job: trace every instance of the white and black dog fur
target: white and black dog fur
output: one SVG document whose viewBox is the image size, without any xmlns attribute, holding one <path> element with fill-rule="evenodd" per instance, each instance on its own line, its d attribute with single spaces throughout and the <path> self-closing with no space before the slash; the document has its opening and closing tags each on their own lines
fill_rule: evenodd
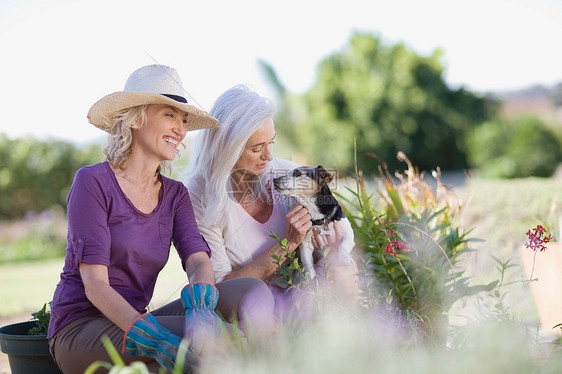
<svg viewBox="0 0 562 374">
<path fill-rule="evenodd" d="M 350 265 L 353 261 L 351 253 L 355 245 L 353 232 L 350 222 L 344 215 L 341 207 L 331 191 L 328 185 L 333 179 L 333 175 L 326 171 L 320 164 L 318 167 L 303 166 L 295 168 L 286 174 L 273 179 L 273 183 L 275 190 L 285 197 L 284 204 L 287 210 L 299 202 L 307 209 L 312 219 L 313 226 L 320 226 L 324 233 L 334 234 L 333 222 L 338 221 L 344 236 L 341 244 L 338 249 L 338 257 L 341 265 Z M 311 240 L 312 232 L 311 228 L 300 246 L 300 259 L 312 280 L 316 274 L 314 267 L 313 253 L 314 249 Z"/>
</svg>

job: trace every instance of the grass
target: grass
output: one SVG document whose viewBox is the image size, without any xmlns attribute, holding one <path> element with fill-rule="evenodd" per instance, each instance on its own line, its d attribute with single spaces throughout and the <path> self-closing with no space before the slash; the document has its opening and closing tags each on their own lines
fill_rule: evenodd
<svg viewBox="0 0 562 374">
<path fill-rule="evenodd" d="M 536 319 L 536 311 L 531 298 L 530 289 L 518 282 L 524 278 L 524 271 L 521 264 L 521 258 L 527 230 L 548 220 L 553 202 L 562 202 L 561 180 L 556 179 L 527 178 L 511 180 L 495 180 L 477 179 L 469 180 L 458 192 L 466 204 L 461 224 L 464 228 L 473 228 L 471 237 L 484 240 L 472 246 L 477 250 L 464 259 L 463 268 L 469 273 L 480 279 L 491 280 L 498 275 L 492 255 L 504 261 L 511 259 L 511 263 L 516 266 L 508 271 L 505 282 L 515 284 L 504 289 L 507 293 L 506 302 L 521 320 Z M 556 224 L 562 211 L 556 209 L 554 220 Z M 558 227 L 554 230 L 557 236 Z"/>
<path fill-rule="evenodd" d="M 66 242 L 66 224 L 64 212 L 61 208 L 54 208 L 40 214 L 28 213 L 25 218 L 19 221 L 4 222 L 0 223 L 0 246 L 2 250 L 0 253 L 0 265 L 9 263 L 26 262 L 64 256 L 64 250 Z"/>
<path fill-rule="evenodd" d="M 561 356 L 549 357 L 549 353 L 541 349 L 528 349 L 529 337 L 512 324 L 483 322 L 472 326 L 470 332 L 466 334 L 463 348 L 455 349 L 442 349 L 419 345 L 414 347 L 408 347 L 390 331 L 370 325 L 368 320 L 341 313 L 325 313 L 320 319 L 293 334 L 277 335 L 265 342 L 250 345 L 250 349 L 231 349 L 205 363 L 201 371 L 208 374 L 231 373 L 257 374 L 266 372 L 270 374 L 307 373 L 340 374 L 369 373 L 414 373 L 418 374 L 473 373 L 489 374 L 504 373 L 518 374 L 519 373 L 552 374 L 560 372 Z"/>
<path fill-rule="evenodd" d="M 0 266 L 0 282 L 3 286 L 0 289 L 0 317 L 8 317 L 21 314 L 34 312 L 40 309 L 43 304 L 50 301 L 62 267 L 62 258 L 52 259 L 39 262 L 8 264 Z"/>
<path fill-rule="evenodd" d="M 60 257 L 41 261 L 0 265 L 0 286 L 0 319 L 14 316 L 27 315 L 31 318 L 31 313 L 40 309 L 44 303 L 49 302 L 52 298 L 55 287 L 59 280 L 59 275 L 62 270 L 64 259 Z M 155 296 L 150 306 L 153 310 L 179 297 L 180 290 L 187 282 L 185 273 L 181 268 L 179 257 L 172 251 L 168 264 L 162 271 L 155 288 Z"/>
</svg>

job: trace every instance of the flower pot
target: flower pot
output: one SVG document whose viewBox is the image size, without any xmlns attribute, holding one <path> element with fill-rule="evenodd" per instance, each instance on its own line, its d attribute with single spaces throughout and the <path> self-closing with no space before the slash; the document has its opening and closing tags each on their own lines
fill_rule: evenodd
<svg viewBox="0 0 562 374">
<path fill-rule="evenodd" d="M 61 372 L 50 354 L 48 342 L 46 335 L 29 335 L 28 330 L 36 325 L 36 321 L 29 321 L 4 326 L 0 328 L 0 348 L 2 352 L 8 355 L 11 370 L 12 374 L 28 374 L 32 373 L 51 374 L 61 374 Z"/>
<path fill-rule="evenodd" d="M 553 330 L 554 326 L 562 322 L 562 299 L 561 295 L 562 285 L 562 242 L 553 242 L 546 244 L 547 248 L 541 252 L 535 252 L 528 248 L 523 248 L 522 257 L 526 275 L 526 279 L 537 279 L 530 282 L 531 291 L 534 299 L 542 329 L 547 332 L 560 333 L 560 329 Z"/>
</svg>

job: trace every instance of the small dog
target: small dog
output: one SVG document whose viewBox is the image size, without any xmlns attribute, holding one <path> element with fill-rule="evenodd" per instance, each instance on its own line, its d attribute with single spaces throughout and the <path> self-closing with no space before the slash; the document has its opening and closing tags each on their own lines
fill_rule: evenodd
<svg viewBox="0 0 562 374">
<path fill-rule="evenodd" d="M 321 226 L 322 232 L 334 235 L 333 221 L 338 221 L 344 235 L 343 240 L 338 249 L 339 262 L 343 265 L 350 265 L 352 261 L 351 252 L 355 245 L 353 231 L 350 223 L 343 213 L 341 207 L 332 193 L 328 185 L 333 179 L 332 175 L 320 165 L 318 167 L 302 166 L 294 169 L 282 176 L 273 179 L 274 188 L 283 196 L 286 210 L 299 203 L 307 209 L 312 218 L 313 226 Z M 312 229 L 310 229 L 300 247 L 300 258 L 311 279 L 315 277 L 316 273 L 314 267 L 313 253 L 314 249 L 311 241 Z"/>
</svg>

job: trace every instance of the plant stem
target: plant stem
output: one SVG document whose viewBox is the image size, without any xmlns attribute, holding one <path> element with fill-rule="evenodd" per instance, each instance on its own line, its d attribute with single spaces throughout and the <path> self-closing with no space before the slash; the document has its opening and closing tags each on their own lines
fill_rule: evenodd
<svg viewBox="0 0 562 374">
<path fill-rule="evenodd" d="M 396 256 L 396 258 L 402 270 L 407 278 L 411 288 L 414 294 L 414 296 L 417 296 L 417 293 L 413 283 L 406 270 L 400 260 L 398 256 Z"/>
<path fill-rule="evenodd" d="M 531 272 L 530 278 L 529 279 L 530 281 L 533 280 L 534 269 L 535 265 L 536 258 L 538 251 L 535 251 L 533 258 L 533 262 Z M 538 278 L 537 279 L 538 281 Z"/>
</svg>

